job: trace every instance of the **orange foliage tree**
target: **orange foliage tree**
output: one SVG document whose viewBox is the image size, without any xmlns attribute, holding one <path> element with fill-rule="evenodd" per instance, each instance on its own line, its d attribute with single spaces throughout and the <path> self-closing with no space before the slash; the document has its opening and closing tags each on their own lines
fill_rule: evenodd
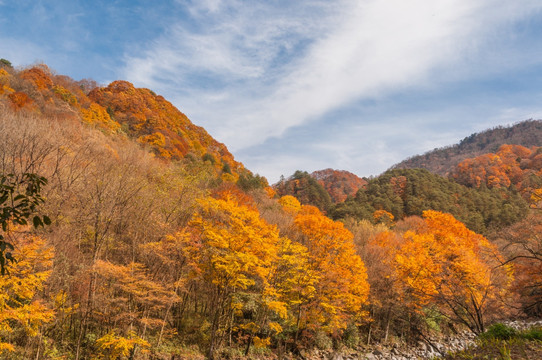
<svg viewBox="0 0 542 360">
<path fill-rule="evenodd" d="M 338 332 L 346 327 L 349 322 L 357 322 L 365 319 L 365 314 L 361 309 L 368 299 L 369 288 L 365 266 L 356 252 L 353 241 L 353 235 L 346 229 L 342 223 L 334 221 L 323 215 L 316 207 L 306 205 L 301 208 L 295 219 L 295 225 L 302 235 L 302 244 L 308 249 L 310 261 L 310 267 L 317 277 L 315 296 L 308 300 L 305 322 L 308 328 L 313 330 L 320 328 L 330 333 Z"/>
<path fill-rule="evenodd" d="M 388 226 L 392 225 L 394 218 L 393 214 L 385 210 L 376 210 L 373 214 L 373 218 L 376 224 L 377 223 L 381 223 Z"/>
<path fill-rule="evenodd" d="M 435 304 L 445 316 L 454 321 L 465 325 L 476 334 L 485 331 L 486 317 L 489 313 L 494 314 L 503 306 L 502 300 L 510 286 L 512 278 L 512 270 L 510 266 L 499 266 L 503 261 L 496 247 L 485 238 L 469 230 L 451 215 L 435 211 L 423 212 L 424 224 L 414 231 L 407 231 L 404 235 L 404 241 L 398 249 L 393 260 L 393 266 L 402 285 L 402 293 L 403 299 L 419 309 Z"/>
</svg>

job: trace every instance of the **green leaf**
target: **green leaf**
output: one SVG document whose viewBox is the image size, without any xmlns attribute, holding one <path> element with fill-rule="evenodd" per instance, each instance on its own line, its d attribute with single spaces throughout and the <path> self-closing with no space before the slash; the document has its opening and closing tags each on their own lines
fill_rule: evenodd
<svg viewBox="0 0 542 360">
<path fill-rule="evenodd" d="M 49 217 L 44 215 L 43 217 L 43 221 L 45 224 L 46 225 L 50 225 L 51 223 L 51 221 Z"/>
<path fill-rule="evenodd" d="M 36 228 L 40 226 L 43 226 L 43 223 L 39 216 L 34 216 L 33 219 L 33 224 L 35 228 L 36 226 Z"/>
</svg>

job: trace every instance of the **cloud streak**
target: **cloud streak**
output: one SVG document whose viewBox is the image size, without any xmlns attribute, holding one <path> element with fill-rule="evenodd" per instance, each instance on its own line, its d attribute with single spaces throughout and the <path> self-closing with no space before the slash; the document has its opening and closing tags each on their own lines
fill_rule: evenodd
<svg viewBox="0 0 542 360">
<path fill-rule="evenodd" d="M 375 174 L 406 157 L 429 150 L 435 146 L 451 144 L 475 131 L 501 124 L 514 122 L 541 112 L 539 83 L 542 78 L 542 3 L 538 0 L 507 1 L 503 0 L 270 0 L 178 0 L 154 3 L 121 1 L 109 2 L 103 6 L 65 0 L 54 2 L 4 2 L 0 1 L 0 53 L 18 66 L 42 60 L 55 69 L 76 78 L 92 77 L 101 82 L 122 78 L 152 89 L 169 99 L 199 125 L 203 126 L 250 168 L 274 179 L 296 169 L 312 170 L 329 167 L 339 167 L 363 175 Z"/>
<path fill-rule="evenodd" d="M 164 94 L 184 111 L 197 123 L 202 125 L 235 152 L 246 150 L 284 136 L 290 129 L 317 123 L 326 127 L 334 120 L 321 121 L 334 110 L 364 101 L 380 101 L 402 92 L 435 87 L 513 68 L 524 61 L 533 62 L 527 55 L 517 55 L 500 47 L 514 40 L 509 38 L 518 22 L 540 12 L 542 5 L 539 1 L 512 2 L 485 0 L 409 0 L 354 0 L 307 2 L 280 1 L 278 7 L 263 1 L 250 4 L 234 1 L 209 0 L 202 2 L 178 1 L 179 6 L 191 16 L 170 26 L 164 34 L 147 45 L 147 49 L 138 55 L 126 54 L 123 76 L 141 86 L 150 87 Z M 352 123 L 362 123 L 369 120 L 352 117 Z M 496 56 L 488 65 L 489 56 Z"/>
</svg>

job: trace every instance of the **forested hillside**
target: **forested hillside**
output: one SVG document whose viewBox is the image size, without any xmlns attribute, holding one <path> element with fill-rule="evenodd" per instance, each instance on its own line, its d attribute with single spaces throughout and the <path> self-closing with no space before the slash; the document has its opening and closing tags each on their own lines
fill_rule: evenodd
<svg viewBox="0 0 542 360">
<path fill-rule="evenodd" d="M 356 196 L 336 205 L 330 212 L 330 216 L 336 219 L 344 219 L 350 217 L 361 219 L 371 219 L 375 211 L 384 210 L 392 214 L 395 219 L 402 219 L 407 216 L 420 215 L 426 210 L 436 210 L 452 214 L 456 218 L 466 224 L 470 229 L 480 233 L 485 233 L 488 229 L 501 227 L 512 224 L 525 216 L 528 209 L 528 204 L 517 191 L 510 190 L 506 187 L 491 189 L 473 189 L 459 184 L 423 169 L 407 169 L 403 170 L 391 170 L 370 181 L 367 186 L 359 191 Z"/>
<path fill-rule="evenodd" d="M 324 211 L 325 211 L 334 203 L 339 203 L 344 201 L 347 197 L 355 195 L 358 190 L 366 185 L 367 181 L 350 172 L 342 170 L 325 169 L 316 171 L 310 174 L 302 171 L 296 171 L 292 176 L 287 179 L 283 179 L 273 186 L 280 196 L 291 195 L 297 198 L 301 203 L 313 205 Z"/>
<path fill-rule="evenodd" d="M 488 153 L 495 153 L 502 144 L 519 145 L 526 147 L 538 146 L 542 145 L 542 120 L 527 120 L 508 127 L 501 126 L 468 136 L 458 144 L 432 150 L 422 155 L 417 155 L 407 159 L 393 166 L 392 169 L 423 168 L 440 175 L 445 176 L 459 163 L 465 159 L 479 156 Z"/>
<path fill-rule="evenodd" d="M 448 336 L 465 330 L 480 335 L 495 321 L 513 317 L 542 315 L 540 293 L 542 197 L 538 148 L 501 147 L 497 153 L 460 164 L 454 173 L 461 184 L 421 169 L 393 170 L 367 182 L 342 171 L 299 172 L 273 189 L 262 176 L 252 174 L 220 144 L 159 95 L 120 80 L 102 88 L 90 80 L 77 81 L 55 73 L 43 65 L 17 69 L 0 60 L 0 329 L 0 359 L 117 359 L 147 360 L 166 359 L 321 358 L 348 352 L 358 355 L 389 345 L 411 347 L 434 336 Z"/>
<path fill-rule="evenodd" d="M 326 190 L 329 194 L 333 202 L 336 203 L 344 201 L 347 197 L 355 195 L 358 190 L 367 184 L 367 181 L 350 172 L 342 170 L 325 169 L 325 170 L 314 171 L 310 175 L 316 179 Z"/>
<path fill-rule="evenodd" d="M 255 176 L 233 160 L 227 149 L 191 123 L 169 103 L 145 89 L 136 89 L 126 82 L 116 82 L 102 89 L 90 81 L 79 82 L 54 74 L 42 65 L 26 69 L 2 68 L 0 128 L 2 232 L 1 245 L 0 358 L 41 358 L 104 359 L 133 358 L 223 358 L 227 352 L 299 351 L 298 344 L 313 346 L 316 334 L 323 337 L 342 333 L 347 325 L 363 324 L 368 318 L 363 309 L 368 300 L 369 287 L 365 267 L 353 244 L 353 236 L 343 225 L 328 218 L 311 206 L 283 206 L 271 198 L 274 194 L 263 177 Z M 35 187 L 33 174 L 44 180 L 41 187 Z"/>
<path fill-rule="evenodd" d="M 273 186 L 279 196 L 289 195 L 293 196 L 304 205 L 312 205 L 325 212 L 332 204 L 332 200 L 330 194 L 318 180 L 307 172 L 301 171 L 296 171 L 292 176 L 287 179 L 283 179 Z"/>
<path fill-rule="evenodd" d="M 513 188 L 523 194 L 526 199 L 537 189 L 542 188 L 542 147 L 533 146 L 531 149 L 518 145 L 502 145 L 496 153 L 489 153 L 473 158 L 466 159 L 457 165 L 451 172 L 451 177 L 459 183 L 475 188 Z"/>
<path fill-rule="evenodd" d="M 4 107 L 14 110 L 23 110 L 44 116 L 71 119 L 79 119 L 106 133 L 124 135 L 150 147 L 154 153 L 165 159 L 179 160 L 210 161 L 218 172 L 231 175 L 236 179 L 238 173 L 243 172 L 243 165 L 236 162 L 225 146 L 214 139 L 202 128 L 194 125 L 186 116 L 161 96 L 157 95 L 148 89 L 137 89 L 131 84 L 125 81 L 116 81 L 102 89 L 94 82 L 90 80 L 75 81 L 66 76 L 53 74 L 46 65 L 38 65 L 18 72 L 7 65 L 0 69 L 0 84 Z"/>
</svg>

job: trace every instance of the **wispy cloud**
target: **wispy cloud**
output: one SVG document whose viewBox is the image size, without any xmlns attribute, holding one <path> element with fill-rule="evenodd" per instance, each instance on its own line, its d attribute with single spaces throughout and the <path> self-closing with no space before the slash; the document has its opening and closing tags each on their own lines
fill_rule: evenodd
<svg viewBox="0 0 542 360">
<path fill-rule="evenodd" d="M 450 144 L 474 131 L 504 123 L 510 123 L 541 113 L 539 85 L 542 74 L 542 2 L 538 0 L 507 1 L 503 0 L 253 0 L 178 0 L 152 3 L 116 1 L 99 8 L 90 3 L 61 0 L 54 2 L 7 2 L 0 0 L 0 55 L 21 66 L 41 59 L 58 71 L 76 78 L 93 77 L 100 82 L 121 78 L 154 90 L 173 102 L 197 124 L 203 126 L 250 168 L 272 177 L 288 172 L 288 166 L 308 170 L 312 167 L 340 167 L 364 175 L 384 170 L 392 163 L 435 146 Z"/>
<path fill-rule="evenodd" d="M 154 42 L 142 56 L 127 56 L 125 74 L 136 83 L 170 92 L 180 91 L 179 101 L 188 112 L 202 121 L 233 148 L 241 148 L 280 134 L 290 127 L 309 121 L 339 106 L 364 97 L 374 98 L 403 87 L 422 84 L 437 69 L 453 63 L 462 63 L 464 57 L 474 56 L 481 40 L 500 22 L 510 21 L 539 6 L 535 1 L 519 6 L 499 6 L 499 2 L 443 0 L 428 2 L 423 0 L 357 1 L 335 2 L 332 8 L 327 1 L 309 6 L 304 2 L 279 8 L 263 1 L 247 8 L 245 3 L 229 2 L 227 6 L 219 1 L 209 1 L 186 5 L 198 25 L 190 26 L 185 22 L 173 24 L 168 32 Z"/>
<path fill-rule="evenodd" d="M 319 121 L 319 126 L 327 126 L 334 119 L 321 120 L 334 109 L 361 101 L 376 101 L 406 91 L 437 86 L 505 71 L 525 63 L 540 63 L 541 59 L 520 53 L 525 47 L 505 49 L 510 43 L 514 44 L 514 27 L 523 19 L 531 18 L 542 9 L 540 1 L 507 2 L 496 0 L 386 0 L 369 0 L 252 2 L 250 6 L 240 1 L 178 1 L 179 5 L 191 16 L 172 24 L 167 31 L 137 54 L 126 54 L 124 76 L 138 85 L 152 88 L 164 94 L 185 111 L 195 122 L 204 126 L 231 149 L 240 152 L 281 137 L 290 129 Z M 353 123 L 366 120 L 351 116 Z"/>
</svg>

